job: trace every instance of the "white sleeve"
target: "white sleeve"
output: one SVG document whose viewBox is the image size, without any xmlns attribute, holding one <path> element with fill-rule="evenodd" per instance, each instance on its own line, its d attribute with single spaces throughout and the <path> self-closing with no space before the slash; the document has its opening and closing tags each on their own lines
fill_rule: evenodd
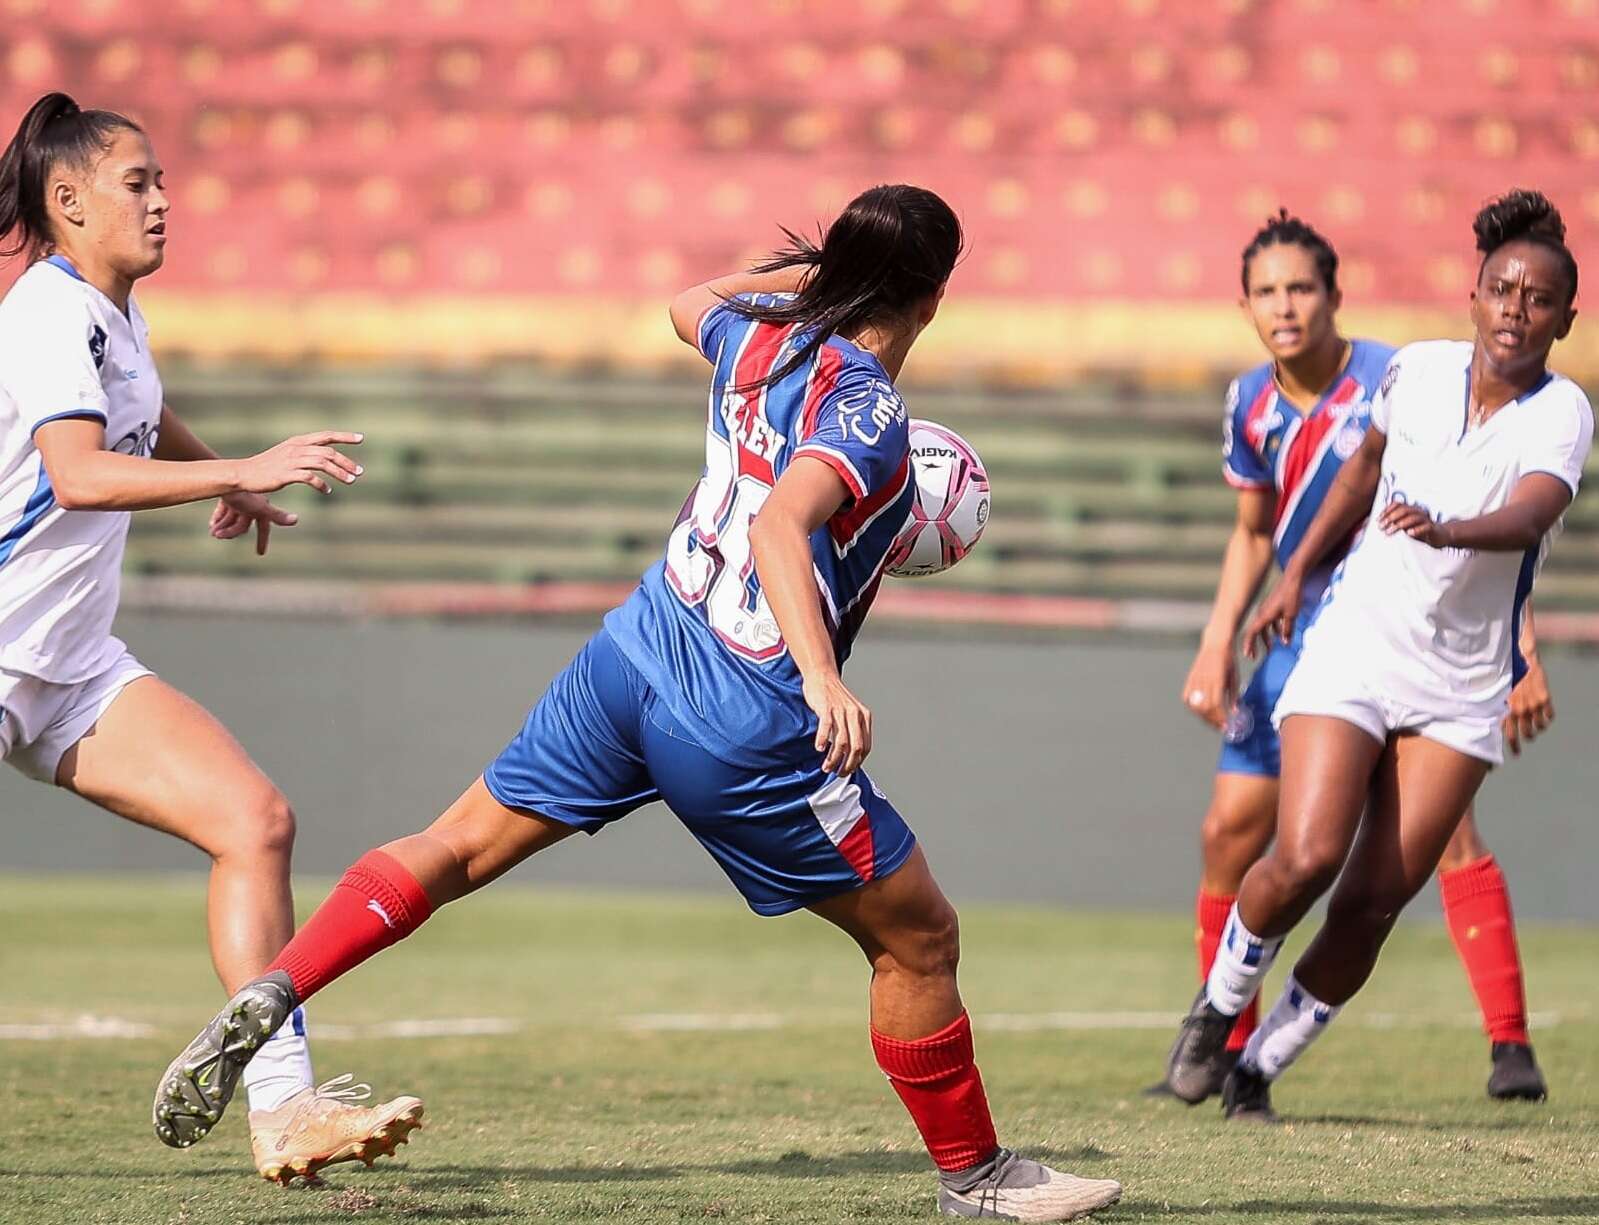
<svg viewBox="0 0 1599 1225">
<path fill-rule="evenodd" d="M 1579 488 L 1583 470 L 1591 447 L 1593 432 L 1593 413 L 1586 396 L 1573 384 L 1565 383 L 1561 388 L 1566 394 L 1556 397 L 1531 419 L 1536 423 L 1525 435 L 1521 476 L 1540 473 L 1557 476 L 1571 488 L 1574 497 Z"/>
<path fill-rule="evenodd" d="M 107 335 L 93 317 L 87 302 L 69 297 L 39 294 L 0 329 L 0 384 L 16 406 L 20 419 L 31 434 L 51 420 L 78 417 L 106 421 L 109 403 L 100 374 L 106 357 Z"/>
<path fill-rule="evenodd" d="M 1406 350 L 1402 349 L 1391 358 L 1380 382 L 1377 392 L 1372 398 L 1370 408 L 1370 424 L 1385 435 L 1389 434 L 1392 415 L 1391 406 L 1391 396 L 1400 376 L 1401 360 L 1406 354 Z"/>
</svg>

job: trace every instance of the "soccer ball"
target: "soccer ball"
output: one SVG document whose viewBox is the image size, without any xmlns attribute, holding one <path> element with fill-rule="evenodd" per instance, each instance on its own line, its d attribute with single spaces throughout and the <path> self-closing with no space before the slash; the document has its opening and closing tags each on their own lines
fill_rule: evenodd
<svg viewBox="0 0 1599 1225">
<path fill-rule="evenodd" d="M 939 573 L 953 566 L 970 552 L 982 535 L 990 514 L 990 483 L 979 456 L 969 444 L 953 431 L 934 422 L 912 419 L 909 432 L 910 456 L 915 492 L 910 518 L 891 547 L 886 567 L 888 573 L 902 577 L 917 577 Z"/>
</svg>

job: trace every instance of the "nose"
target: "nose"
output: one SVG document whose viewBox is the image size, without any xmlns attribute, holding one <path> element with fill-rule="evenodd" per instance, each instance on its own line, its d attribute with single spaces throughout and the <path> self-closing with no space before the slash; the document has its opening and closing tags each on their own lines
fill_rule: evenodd
<svg viewBox="0 0 1599 1225">
<path fill-rule="evenodd" d="M 170 200 L 162 187 L 152 187 L 149 199 L 149 211 L 162 217 L 170 210 Z"/>
</svg>

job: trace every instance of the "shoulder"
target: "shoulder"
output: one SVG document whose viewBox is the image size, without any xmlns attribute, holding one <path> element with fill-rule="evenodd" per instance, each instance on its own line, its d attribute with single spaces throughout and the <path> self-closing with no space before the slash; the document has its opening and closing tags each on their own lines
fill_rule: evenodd
<svg viewBox="0 0 1599 1225">
<path fill-rule="evenodd" d="M 1227 402 L 1229 414 L 1241 411 L 1248 412 L 1262 396 L 1268 393 L 1273 383 L 1273 364 L 1267 361 L 1249 369 L 1236 377 L 1229 386 Z"/>
<path fill-rule="evenodd" d="M 1351 353 L 1348 372 L 1368 391 L 1375 391 L 1397 351 L 1394 346 L 1366 339 L 1356 339 L 1351 342 Z"/>
<path fill-rule="evenodd" d="M 1533 397 L 1540 402 L 1547 402 L 1557 415 L 1577 422 L 1591 431 L 1593 419 L 1592 405 L 1585 391 L 1575 381 L 1557 373 L 1551 372 L 1548 380 Z"/>
<path fill-rule="evenodd" d="M 1440 340 L 1427 340 L 1404 345 L 1394 352 L 1383 375 L 1379 389 L 1382 394 L 1388 395 L 1401 386 L 1414 387 L 1422 382 L 1435 386 L 1439 381 L 1452 382 L 1462 379 L 1469 369 L 1473 347 L 1470 341 Z"/>
<path fill-rule="evenodd" d="M 16 281 L 0 303 L 0 309 L 18 322 L 37 317 L 41 312 L 55 322 L 65 318 L 91 319 L 96 316 L 95 303 L 84 282 L 41 259 L 31 265 Z"/>
<path fill-rule="evenodd" d="M 81 281 L 40 260 L 21 275 L 0 303 L 0 349 L 14 357 L 23 353 L 30 359 L 41 353 L 77 352 L 86 343 L 98 366 L 103 360 L 109 334 L 109 327 L 94 296 Z"/>
</svg>

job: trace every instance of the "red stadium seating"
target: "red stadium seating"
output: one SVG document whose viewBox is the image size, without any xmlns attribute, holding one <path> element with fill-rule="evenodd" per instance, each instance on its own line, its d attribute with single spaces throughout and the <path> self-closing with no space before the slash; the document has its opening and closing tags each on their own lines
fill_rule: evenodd
<svg viewBox="0 0 1599 1225">
<path fill-rule="evenodd" d="M 777 239 L 776 222 L 808 229 L 862 185 L 901 178 L 935 186 L 961 209 L 972 237 L 959 288 L 978 295 L 1040 299 L 1214 300 L 1234 292 L 1238 249 L 1267 211 L 1283 203 L 1326 229 L 1347 257 L 1350 287 L 1362 297 L 1417 304 L 1458 301 L 1469 279 L 1471 213 L 1486 196 L 1516 184 L 1541 186 L 1566 210 L 1579 255 L 1599 256 L 1599 5 L 1592 0 L 675 0 L 83 0 L 5 0 L 3 107 L 14 118 L 46 87 L 134 114 L 153 132 L 178 204 L 165 289 L 465 291 L 499 294 L 646 294 L 724 269 Z"/>
</svg>

